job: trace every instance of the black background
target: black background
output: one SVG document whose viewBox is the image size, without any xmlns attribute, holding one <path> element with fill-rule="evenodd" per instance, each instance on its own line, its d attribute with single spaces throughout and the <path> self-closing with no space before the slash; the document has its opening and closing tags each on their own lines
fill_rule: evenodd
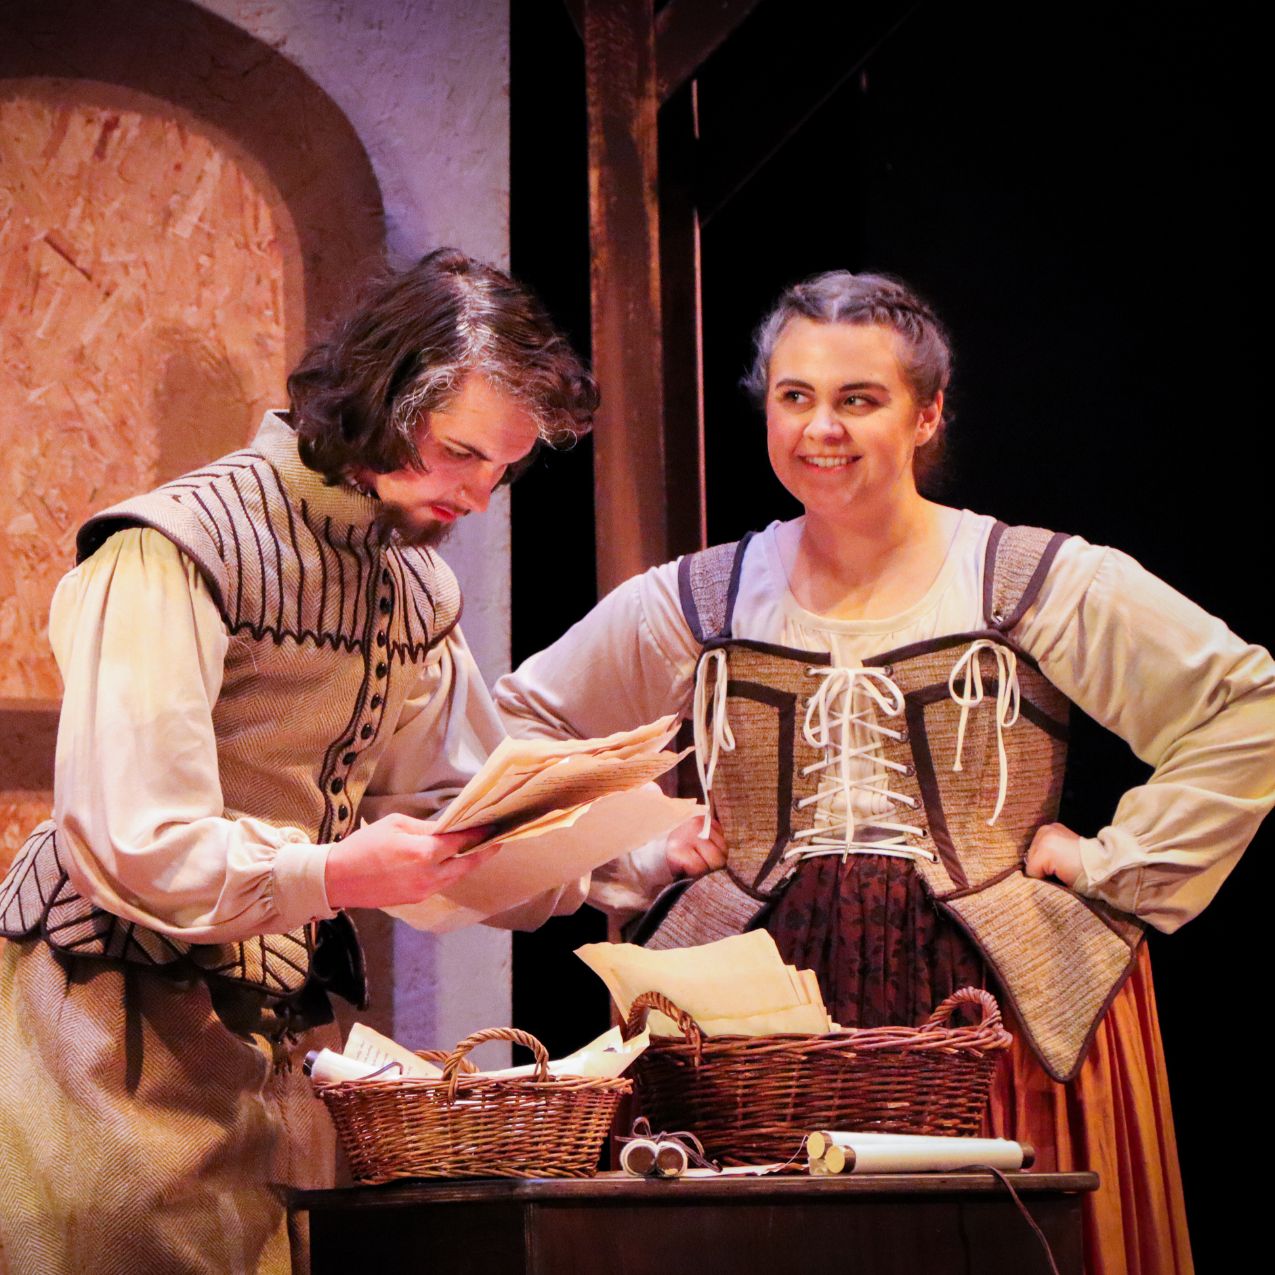
<svg viewBox="0 0 1275 1275">
<path fill-rule="evenodd" d="M 704 325 L 710 543 L 798 512 L 767 468 L 762 423 L 739 389 L 753 326 L 784 285 L 825 268 L 881 269 L 902 275 L 933 302 L 955 336 L 953 460 L 942 500 L 1119 546 L 1251 640 L 1271 647 L 1270 566 L 1272 448 L 1266 351 L 1266 262 L 1257 226 L 1257 185 L 1268 147 L 1258 125 L 1258 37 L 1249 13 L 1224 7 L 914 4 L 833 18 L 805 0 L 766 0 L 706 65 L 699 80 L 701 206 L 712 209 L 703 234 Z M 1174 936 L 1152 936 L 1152 953 L 1196 1258 L 1202 1272 L 1257 1235 L 1257 1143 L 1267 1133 L 1257 1039 L 1267 986 L 1259 876 L 1275 835 L 1265 827 L 1209 911 Z M 589 347 L 586 148 L 582 46 L 558 0 L 522 0 L 512 6 L 513 271 L 537 290 L 583 349 Z M 594 602 L 590 452 L 587 443 L 528 474 L 514 490 L 514 661 L 552 641 Z M 604 931 L 588 911 L 515 940 L 515 1021 L 565 1052 L 606 1020 L 605 998 L 569 950 Z M 1120 792 L 1146 773 L 1126 747 L 1077 714 L 1063 817 L 1086 835 L 1106 824 Z M 774 129 L 797 114 L 806 121 L 786 142 Z"/>
</svg>

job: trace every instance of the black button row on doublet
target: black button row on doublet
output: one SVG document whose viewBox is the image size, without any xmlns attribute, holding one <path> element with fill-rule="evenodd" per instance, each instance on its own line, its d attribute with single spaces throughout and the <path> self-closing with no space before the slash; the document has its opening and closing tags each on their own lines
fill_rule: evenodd
<svg viewBox="0 0 1275 1275">
<path fill-rule="evenodd" d="M 341 758 L 341 763 L 347 767 L 352 766 L 358 758 L 352 740 Z M 340 794 L 345 787 L 343 778 L 337 777 L 330 781 L 329 788 L 332 794 Z M 363 725 L 359 731 L 359 738 L 365 741 L 371 739 L 374 733 L 374 726 L 368 723 Z M 388 673 L 388 664 L 383 660 L 376 663 L 375 672 L 377 679 L 385 679 Z M 380 597 L 378 605 L 382 614 L 388 614 L 392 607 L 391 598 L 387 595 Z M 387 631 L 379 631 L 376 638 L 377 645 L 383 649 L 387 644 Z M 371 700 L 371 707 L 374 711 L 382 705 L 383 699 L 380 694 L 374 694 Z M 337 818 L 344 821 L 349 815 L 348 806 L 342 805 L 337 810 Z M 381 573 L 381 581 L 388 586 L 391 582 L 391 575 L 388 569 L 383 569 Z M 339 840 L 342 833 L 334 839 Z"/>
<path fill-rule="evenodd" d="M 352 766 L 358 758 L 352 740 L 341 757 L 341 763 L 346 767 Z M 332 794 L 339 794 L 345 789 L 344 779 L 336 777 L 329 782 L 329 789 Z M 388 614 L 392 608 L 391 597 L 387 594 L 379 599 L 378 605 L 381 614 Z M 388 664 L 383 660 L 376 663 L 375 672 L 377 679 L 384 680 L 388 673 Z M 365 741 L 371 739 L 374 733 L 373 724 L 363 724 L 358 737 Z M 378 631 L 376 639 L 377 646 L 383 648 L 387 645 L 387 631 Z M 369 704 L 374 711 L 384 703 L 381 694 L 374 694 Z M 348 806 L 342 805 L 337 809 L 337 818 L 344 821 L 350 813 Z M 384 568 L 381 573 L 382 584 L 391 584 L 391 572 Z M 334 840 L 340 840 L 344 833 L 334 835 Z"/>
</svg>

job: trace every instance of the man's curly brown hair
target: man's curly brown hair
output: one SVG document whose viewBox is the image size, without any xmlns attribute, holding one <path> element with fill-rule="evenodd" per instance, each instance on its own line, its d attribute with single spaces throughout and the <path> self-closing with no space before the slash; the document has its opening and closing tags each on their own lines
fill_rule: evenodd
<svg viewBox="0 0 1275 1275">
<path fill-rule="evenodd" d="M 445 407 L 469 374 L 479 375 L 518 401 L 538 422 L 541 441 L 556 447 L 568 446 L 590 430 L 599 399 L 596 382 L 535 297 L 508 275 L 457 250 L 442 247 L 402 272 L 385 274 L 368 284 L 360 303 L 335 324 L 327 338 L 312 345 L 288 379 L 291 424 L 299 436 L 302 460 L 332 483 L 349 480 L 357 470 L 366 468 L 383 473 L 421 465 L 415 437 L 422 414 Z"/>
</svg>

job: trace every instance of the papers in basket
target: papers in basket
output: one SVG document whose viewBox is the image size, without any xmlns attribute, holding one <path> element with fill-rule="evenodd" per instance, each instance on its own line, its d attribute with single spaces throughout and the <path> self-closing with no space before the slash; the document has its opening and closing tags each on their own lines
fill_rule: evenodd
<svg viewBox="0 0 1275 1275">
<path fill-rule="evenodd" d="M 647 991 L 658 991 L 693 1017 L 705 1035 L 764 1035 L 776 1033 L 822 1034 L 838 1029 L 829 1019 L 814 973 L 784 964 L 772 937 L 766 931 L 753 931 L 701 946 L 656 951 L 628 944 L 589 943 L 575 953 L 603 979 L 621 1015 L 627 1017 L 633 999 Z M 681 1035 L 674 1022 L 654 1009 L 648 1018 L 648 1028 L 654 1036 Z"/>
<path fill-rule="evenodd" d="M 363 1079 L 392 1080 L 401 1078 L 436 1079 L 442 1076 L 442 1069 L 363 1024 L 355 1023 L 341 1054 L 325 1049 L 307 1055 L 306 1071 L 314 1084 Z M 649 1036 L 645 1030 L 625 1042 L 618 1027 L 613 1027 L 591 1042 L 562 1059 L 548 1061 L 548 1071 L 551 1076 L 611 1079 L 620 1076 L 647 1047 Z M 534 1076 L 536 1068 L 534 1064 L 477 1073 L 487 1079 L 508 1079 Z"/>
<path fill-rule="evenodd" d="M 438 832 L 492 824 L 497 829 L 483 845 L 499 840 L 502 848 L 492 859 L 444 892 L 420 903 L 384 909 L 420 929 L 443 932 L 481 921 L 549 890 L 563 886 L 637 846 L 662 835 L 700 810 L 694 801 L 668 798 L 649 783 L 677 763 L 680 755 L 664 750 L 677 728 L 677 719 L 670 716 L 632 731 L 592 740 L 504 740 L 437 820 Z"/>
</svg>

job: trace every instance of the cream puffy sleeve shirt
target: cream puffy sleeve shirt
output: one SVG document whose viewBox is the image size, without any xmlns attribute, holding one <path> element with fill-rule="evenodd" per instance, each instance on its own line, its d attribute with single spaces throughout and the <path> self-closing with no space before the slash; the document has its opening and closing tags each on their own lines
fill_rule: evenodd
<svg viewBox="0 0 1275 1275">
<path fill-rule="evenodd" d="M 54 595 L 49 634 L 65 687 L 56 756 L 54 813 L 73 885 L 99 907 L 190 943 L 226 942 L 261 933 L 285 932 L 315 918 L 332 916 L 323 881 L 330 846 L 312 844 L 302 830 L 251 818 L 225 819 L 211 712 L 221 689 L 227 630 L 198 570 L 169 540 L 151 529 L 133 529 L 113 535 L 96 553 L 64 578 Z M 456 794 L 504 734 L 484 682 L 458 629 L 431 652 L 359 808 L 369 821 L 395 810 L 429 818 Z M 508 924 L 539 924 L 555 907 L 578 906 L 582 891 L 571 897 L 538 900 L 508 919 Z M 151 636 L 143 655 L 138 643 L 143 626 Z"/>
<path fill-rule="evenodd" d="M 1275 667 L 1265 649 L 1245 644 L 1222 624 L 1121 553 L 1073 538 L 1060 551 L 1037 600 L 1013 633 L 1049 679 L 1081 709 L 1123 738 L 1155 773 L 1123 796 L 1108 825 L 1082 842 L 1082 874 L 1075 888 L 1170 932 L 1198 913 L 1214 895 L 1275 801 Z M 670 712 L 689 715 L 699 648 L 682 617 L 675 564 L 671 562 L 624 583 L 560 640 L 496 684 L 496 702 L 511 734 L 599 736 Z M 773 524 L 753 539 L 745 556 L 733 626 L 734 636 L 831 654 L 834 664 L 853 666 L 888 649 L 952 633 L 982 629 L 982 567 L 993 519 L 965 511 L 939 574 L 923 598 L 905 612 L 882 620 L 835 621 L 802 609 L 788 588 L 781 543 L 796 534 L 796 524 Z M 640 908 L 668 879 L 661 846 L 646 846 L 595 879 L 590 901 L 615 912 Z"/>
</svg>

